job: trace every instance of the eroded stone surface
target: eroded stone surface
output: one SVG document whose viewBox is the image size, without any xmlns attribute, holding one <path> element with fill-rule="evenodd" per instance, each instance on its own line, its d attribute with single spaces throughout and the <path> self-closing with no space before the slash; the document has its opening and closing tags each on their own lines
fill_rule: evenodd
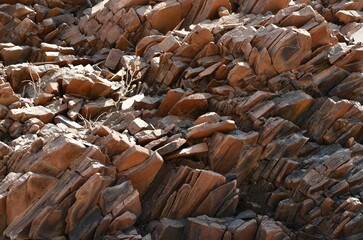
<svg viewBox="0 0 363 240">
<path fill-rule="evenodd" d="M 361 239 L 363 234 L 362 199 L 362 137 L 363 125 L 362 90 L 362 1 L 306 1 L 182 0 L 152 1 L 138 0 L 22 1 L 4 1 L 0 4 L 0 108 L 0 230 L 3 239 L 158 239 Z"/>
</svg>

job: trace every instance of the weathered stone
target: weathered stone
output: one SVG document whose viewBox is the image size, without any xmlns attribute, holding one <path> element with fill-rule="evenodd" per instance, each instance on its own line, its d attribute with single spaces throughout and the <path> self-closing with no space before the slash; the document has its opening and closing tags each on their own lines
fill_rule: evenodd
<svg viewBox="0 0 363 240">
<path fill-rule="evenodd" d="M 181 239 L 183 233 L 185 222 L 185 220 L 176 220 L 164 218 L 162 219 L 161 219 L 157 226 L 155 228 L 152 234 L 153 238 L 156 239 L 164 240 L 172 238 L 177 239 Z"/>
<path fill-rule="evenodd" d="M 119 231 L 124 231 L 128 229 L 134 225 L 137 219 L 137 217 L 135 214 L 128 211 L 127 211 L 121 215 L 113 220 L 113 221 L 110 225 L 110 230 L 111 234 L 115 233 Z"/>
<path fill-rule="evenodd" d="M 167 134 L 167 132 L 161 129 L 157 129 L 155 130 L 146 130 L 140 131 L 134 135 L 139 144 L 145 144 L 155 140 L 161 138 Z"/>
<path fill-rule="evenodd" d="M 19 100 L 19 98 L 14 92 L 9 83 L 4 83 L 0 84 L 0 104 L 3 105 L 8 106 L 13 103 Z"/>
<path fill-rule="evenodd" d="M 29 119 L 32 118 L 37 118 L 43 122 L 44 123 L 48 123 L 52 121 L 54 116 L 54 115 L 51 111 L 46 108 L 42 106 L 35 106 L 37 107 L 33 107 L 14 109 L 10 110 L 9 115 L 13 120 L 18 121 L 24 122 Z"/>
<path fill-rule="evenodd" d="M 254 72 L 247 62 L 238 62 L 231 70 L 228 75 L 227 79 L 228 79 L 230 85 L 236 87 L 243 86 L 244 84 L 243 80 L 254 75 Z"/>
<path fill-rule="evenodd" d="M 193 94 L 188 96 L 181 99 L 170 109 L 169 114 L 172 115 L 179 116 L 192 117 L 192 118 L 204 113 L 205 113 L 208 107 L 208 103 L 206 95 L 196 93 L 198 94 Z"/>
<path fill-rule="evenodd" d="M 147 149 L 137 145 L 134 145 L 125 151 L 120 155 L 115 156 L 113 160 L 113 163 L 116 167 L 118 171 L 123 171 L 129 169 L 142 163 L 150 156 L 150 151 Z"/>
<path fill-rule="evenodd" d="M 28 57 L 30 53 L 30 48 L 28 47 L 13 46 L 15 47 L 4 48 L 0 50 L 0 57 L 4 62 L 4 63 L 8 65 L 12 64 L 19 63 L 26 60 Z"/>
<path fill-rule="evenodd" d="M 182 138 L 178 138 L 178 139 L 172 141 L 157 149 L 156 151 L 162 156 L 166 155 L 167 154 L 175 151 L 181 147 L 186 141 L 186 140 Z"/>
<path fill-rule="evenodd" d="M 184 157 L 196 155 L 208 152 L 208 145 L 205 143 L 200 143 L 180 150 L 167 156 L 167 159 Z"/>
<path fill-rule="evenodd" d="M 47 143 L 42 150 L 28 159 L 24 159 L 23 166 L 17 166 L 24 169 L 28 169 L 32 171 L 47 174 L 56 176 L 59 172 L 65 170 L 84 152 L 85 146 L 81 143 L 73 139 L 62 136 L 59 136 L 52 141 Z"/>
<path fill-rule="evenodd" d="M 139 132 L 147 128 L 148 127 L 148 123 L 147 123 L 140 118 L 137 118 L 135 119 L 129 124 L 128 129 L 131 134 L 134 135 Z"/>
<path fill-rule="evenodd" d="M 0 209 L 0 228 L 4 239 L 222 239 L 362 239 L 362 172 L 361 168 L 363 116 L 362 99 L 362 34 L 361 11 L 363 6 L 360 1 L 317 1 L 207 0 L 130 1 L 70 0 L 36 1 L 22 0 L 16 3 L 6 0 L 0 4 L 0 58 L 6 66 L 0 65 Z"/>
<path fill-rule="evenodd" d="M 226 228 L 225 226 L 215 222 L 215 219 L 208 218 L 207 216 L 199 216 L 201 217 L 193 218 L 188 218 L 188 220 L 185 226 L 183 237 L 189 239 L 223 239 L 224 232 Z"/>
<path fill-rule="evenodd" d="M 209 162 L 213 170 L 223 174 L 227 173 L 234 168 L 237 164 L 238 159 L 242 150 L 244 146 L 251 145 L 255 144 L 259 135 L 255 132 L 247 133 L 238 132 L 235 134 L 229 134 L 215 133 L 211 139 L 209 146 L 210 147 L 209 156 Z"/>
<path fill-rule="evenodd" d="M 80 114 L 87 119 L 92 118 L 94 118 L 102 114 L 102 113 L 110 111 L 115 105 L 115 101 L 112 99 L 101 99 L 99 100 L 84 104 L 83 106 L 80 110 Z"/>
<path fill-rule="evenodd" d="M 195 126 L 189 129 L 189 131 L 187 134 L 187 138 L 190 139 L 203 138 L 209 136 L 210 136 L 216 132 L 218 132 L 227 133 L 237 129 L 237 128 L 234 121 L 232 120 L 227 120 L 217 123 L 203 123 Z"/>
<path fill-rule="evenodd" d="M 156 152 L 155 152 L 150 155 L 150 157 L 140 164 L 125 171 L 121 172 L 121 174 L 126 176 L 132 183 L 135 188 L 137 189 L 141 196 L 143 195 L 153 180 L 160 169 L 163 163 L 163 160 L 161 156 Z"/>
<path fill-rule="evenodd" d="M 293 91 L 285 94 L 281 96 L 281 99 L 277 99 L 276 115 L 280 116 L 285 119 L 292 121 L 294 121 L 310 107 L 313 103 L 313 98 L 305 93 L 301 91 L 297 91 L 293 92 Z"/>
<path fill-rule="evenodd" d="M 362 20 L 363 18 L 363 13 L 362 11 L 346 10 L 340 10 L 335 14 L 338 19 L 342 22 L 346 24 L 352 22 L 357 22 Z"/>
<path fill-rule="evenodd" d="M 184 92 L 182 89 L 178 88 L 178 89 L 169 90 L 167 94 L 161 103 L 156 113 L 157 116 L 163 117 L 167 115 L 168 113 L 173 107 L 183 96 Z"/>
</svg>

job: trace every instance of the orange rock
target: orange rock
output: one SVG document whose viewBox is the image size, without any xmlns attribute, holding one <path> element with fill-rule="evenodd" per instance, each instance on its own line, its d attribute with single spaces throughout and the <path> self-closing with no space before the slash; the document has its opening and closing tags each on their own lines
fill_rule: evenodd
<svg viewBox="0 0 363 240">
<path fill-rule="evenodd" d="M 156 152 L 152 153 L 149 158 L 142 163 L 129 169 L 125 171 L 124 171 L 120 173 L 125 176 L 132 182 L 133 186 L 137 189 L 141 196 L 145 193 L 147 189 L 153 180 L 163 164 L 163 160 L 161 156 Z"/>
<path fill-rule="evenodd" d="M 19 98 L 14 92 L 9 83 L 4 83 L 0 84 L 0 104 L 3 105 L 8 106 L 13 103 L 19 100 Z"/>
<path fill-rule="evenodd" d="M 94 82 L 89 78 L 83 75 L 79 74 L 73 74 L 71 75 L 63 78 L 64 85 L 66 85 L 66 93 L 70 94 L 81 95 L 79 96 L 89 97 L 91 94 L 92 88 L 94 84 Z"/>
<path fill-rule="evenodd" d="M 259 134 L 256 132 L 245 133 L 236 131 L 236 134 L 226 134 L 218 133 L 214 134 L 210 141 L 210 150 L 208 154 L 208 160 L 212 169 L 217 172 L 225 174 L 232 170 L 236 167 L 242 150 L 246 146 L 256 144 Z"/>
<path fill-rule="evenodd" d="M 148 130 L 140 131 L 133 136 L 136 138 L 137 142 L 141 144 L 145 144 L 155 140 L 161 138 L 167 134 L 167 132 L 161 129 L 158 129 L 154 130 Z"/>
<path fill-rule="evenodd" d="M 167 0 L 169 1 L 162 2 L 154 6 L 154 7 L 151 12 L 149 17 L 148 20 L 152 28 L 157 30 L 162 33 L 165 34 L 169 31 L 174 29 L 181 21 L 181 17 L 182 11 L 181 6 L 179 2 L 175 0 Z M 166 22 L 165 19 L 169 19 Z"/>
<path fill-rule="evenodd" d="M 193 139 L 202 138 L 210 136 L 216 132 L 220 132 L 227 133 L 237 129 L 237 128 L 234 121 L 232 120 L 226 120 L 221 122 L 215 123 L 203 123 L 195 126 L 189 129 L 189 131 L 187 134 L 187 139 Z"/>
<path fill-rule="evenodd" d="M 348 10 L 340 10 L 335 14 L 338 19 L 342 22 L 346 24 L 352 22 L 358 22 L 362 20 L 363 20 L 363 13 L 362 11 Z"/>
<path fill-rule="evenodd" d="M 27 120 L 31 118 L 37 118 L 43 122 L 44 123 L 48 123 L 52 121 L 54 116 L 54 115 L 51 111 L 46 108 L 42 106 L 35 106 L 37 107 L 32 107 L 15 109 L 11 109 L 9 113 L 10 118 L 14 119 L 13 120 L 25 122 Z"/>
<path fill-rule="evenodd" d="M 66 232 L 72 231 L 78 224 L 83 217 L 97 202 L 98 196 L 101 190 L 106 187 L 112 183 L 112 179 L 103 177 L 98 173 L 96 173 L 83 184 L 77 191 L 75 195 L 76 199 L 75 203 L 72 206 L 69 210 L 66 218 L 67 226 Z"/>
<path fill-rule="evenodd" d="M 248 63 L 244 62 L 238 62 L 231 70 L 228 75 L 227 79 L 228 79 L 230 85 L 236 87 L 243 85 L 243 80 L 246 78 L 250 77 L 255 74 L 254 73 L 253 69 L 250 67 Z"/>
<path fill-rule="evenodd" d="M 150 156 L 150 151 L 147 149 L 137 145 L 134 145 L 125 151 L 120 155 L 115 156 L 113 160 L 113 163 L 116 167 L 118 171 L 123 171 L 129 169 L 142 163 Z"/>
<path fill-rule="evenodd" d="M 198 216 L 201 215 L 215 216 L 224 203 L 230 196 L 235 190 L 237 185 L 237 181 L 232 181 L 230 182 L 220 186 L 214 190 L 210 192 L 203 202 L 199 205 L 194 215 Z M 233 208 L 232 211 L 234 211 Z"/>
<path fill-rule="evenodd" d="M 156 116 L 165 117 L 168 113 L 173 107 L 182 97 L 184 93 L 184 92 L 182 89 L 178 88 L 177 89 L 169 90 L 167 94 L 163 100 L 162 101 L 156 113 Z"/>
<path fill-rule="evenodd" d="M 190 156 L 201 154 L 207 152 L 208 152 L 208 145 L 205 143 L 201 143 L 185 148 L 184 148 L 172 154 L 167 156 L 166 159 L 178 158 Z"/>
<path fill-rule="evenodd" d="M 134 119 L 129 125 L 128 128 L 127 128 L 132 135 L 134 135 L 139 132 L 145 129 L 150 125 L 140 118 L 138 118 Z"/>
<path fill-rule="evenodd" d="M 204 94 L 196 93 L 183 98 L 176 103 L 170 110 L 169 113 L 171 115 L 180 116 L 191 117 L 195 117 L 199 115 L 204 113 L 208 107 L 208 105 L 207 96 Z"/>
<path fill-rule="evenodd" d="M 136 215 L 128 211 L 127 211 L 115 219 L 113 221 L 110 225 L 109 227 L 111 235 L 119 231 L 124 231 L 128 229 L 134 225 L 136 223 L 137 217 Z"/>
<path fill-rule="evenodd" d="M 54 178 L 49 176 L 28 172 L 16 180 L 13 186 L 8 193 L 6 199 L 6 207 L 7 225 L 9 224 L 25 210 L 29 206 L 35 202 L 45 192 L 55 184 L 57 180 Z"/>
<path fill-rule="evenodd" d="M 13 46 L 15 47 L 10 47 L 1 49 L 0 52 L 0 60 L 1 58 L 3 62 L 4 60 L 4 64 L 8 65 L 17 63 L 25 61 L 28 57 L 30 53 L 30 48 L 28 47 Z"/>
<path fill-rule="evenodd" d="M 167 154 L 177 150 L 178 149 L 184 144 L 185 144 L 186 140 L 183 138 L 179 138 L 177 139 L 172 141 L 157 149 L 156 152 L 157 152 L 162 156 L 166 155 Z M 169 140 L 170 142 L 170 139 Z"/>
<path fill-rule="evenodd" d="M 305 60 L 309 58 L 311 54 L 311 37 L 309 33 L 305 30 L 299 29 L 293 29 L 293 31 L 289 31 L 273 46 L 269 50 L 273 65 L 276 71 L 279 73 L 297 68 L 303 60 Z"/>
</svg>

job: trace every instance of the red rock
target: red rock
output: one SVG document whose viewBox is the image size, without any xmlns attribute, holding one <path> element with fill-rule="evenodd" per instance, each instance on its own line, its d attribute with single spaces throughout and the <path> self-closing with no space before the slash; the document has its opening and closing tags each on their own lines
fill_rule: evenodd
<svg viewBox="0 0 363 240">
<path fill-rule="evenodd" d="M 19 100 L 19 98 L 14 92 L 9 83 L 4 83 L 0 84 L 0 104 L 3 105 L 8 106 L 13 103 Z"/>
<path fill-rule="evenodd" d="M 0 56 L 5 65 L 22 62 L 26 63 L 0 67 L 0 214 L 0 230 L 6 239 L 95 239 L 108 238 L 131 239 L 316 239 L 333 238 L 362 239 L 361 193 L 363 180 L 361 174 L 363 110 L 359 103 L 363 100 L 361 85 L 362 57 L 360 12 L 363 6 L 359 1 L 326 1 L 322 4 L 315 1 L 209 0 L 128 1 L 70 0 L 36 1 L 22 0 L 17 3 L 6 0 L 0 4 Z M 127 80 L 126 71 L 139 77 L 128 93 L 120 98 L 119 89 Z"/>
<path fill-rule="evenodd" d="M 168 159 L 174 158 L 178 158 L 190 156 L 201 154 L 207 152 L 208 152 L 208 145 L 205 143 L 201 143 L 185 148 L 184 148 L 176 152 L 171 154 L 166 157 Z"/>
<path fill-rule="evenodd" d="M 182 89 L 178 88 L 178 89 L 169 90 L 167 94 L 161 103 L 156 113 L 156 116 L 158 116 L 162 117 L 167 115 L 168 113 L 173 107 L 183 96 L 184 92 Z"/>
<path fill-rule="evenodd" d="M 193 218 L 188 218 L 188 220 L 185 226 L 185 234 L 182 236 L 188 239 L 223 239 L 223 236 L 226 228 L 225 226 L 215 222 L 215 219 L 208 218 L 207 216 L 199 216 L 201 217 Z"/>
<path fill-rule="evenodd" d="M 243 238 L 241 237 L 248 239 L 255 239 L 256 234 L 257 230 L 257 224 L 256 220 L 253 219 L 245 223 L 237 228 L 234 233 L 235 238 Z"/>
<path fill-rule="evenodd" d="M 237 184 L 237 182 L 236 181 L 232 181 L 221 186 L 210 192 L 203 202 L 200 204 L 195 213 L 195 215 L 202 215 L 215 216 L 219 210 L 225 202 L 230 196 L 236 188 Z M 234 209 L 230 209 L 233 211 L 234 213 Z"/>
<path fill-rule="evenodd" d="M 81 115 L 85 117 L 87 119 L 96 117 L 100 115 L 105 112 L 107 112 L 112 109 L 115 105 L 115 104 L 114 100 L 110 99 L 99 99 L 101 100 L 94 101 L 83 105 L 82 109 L 80 111 Z"/>
<path fill-rule="evenodd" d="M 200 94 L 196 93 L 198 94 L 193 94 L 183 98 L 180 100 L 170 109 L 169 114 L 177 116 L 194 117 L 204 113 L 208 107 L 208 105 L 207 96 L 203 94 Z"/>
<path fill-rule="evenodd" d="M 123 171 L 129 169 L 142 163 L 150 156 L 150 151 L 147 149 L 137 145 L 134 145 L 125 151 L 120 155 L 115 156 L 113 160 L 113 163 L 116 167 L 118 171 Z"/>
<path fill-rule="evenodd" d="M 91 91 L 94 84 L 94 82 L 89 78 L 79 74 L 73 74 L 75 75 L 71 75 L 68 77 L 63 79 L 64 83 L 67 87 L 66 88 L 66 93 L 78 95 L 88 97 L 91 95 Z"/>
<path fill-rule="evenodd" d="M 12 152 L 12 148 L 6 144 L 2 142 L 0 142 L 0 158 L 4 158 L 7 155 Z"/>
<path fill-rule="evenodd" d="M 175 151 L 181 147 L 186 141 L 186 140 L 182 138 L 179 138 L 175 140 L 169 142 L 163 146 L 157 149 L 156 152 L 157 152 L 162 156 L 166 155 L 167 154 Z"/>
<path fill-rule="evenodd" d="M 135 0 L 129 1 L 125 0 L 119 1 L 114 1 L 114 0 L 106 3 L 105 6 L 109 8 L 114 14 L 118 12 L 120 9 L 133 6 L 136 5 L 143 5 L 147 3 L 147 1 L 143 0 Z"/>
<path fill-rule="evenodd" d="M 66 216 L 67 227 L 66 231 L 72 231 L 78 224 L 78 223 L 89 210 L 93 208 L 96 203 L 98 195 L 102 188 L 106 187 L 111 184 L 111 179 L 104 178 L 99 174 L 95 174 L 84 183 L 82 187 L 77 191 L 75 195 L 76 199 L 75 203 L 72 206 L 68 211 L 67 218 Z"/>
<path fill-rule="evenodd" d="M 110 157 L 123 153 L 126 150 L 133 146 L 134 144 L 131 139 L 129 139 L 126 135 L 113 131 L 112 133 L 102 138 L 98 139 L 98 141 L 94 143 L 98 145 L 99 145 L 103 150 L 107 152 Z"/>
<path fill-rule="evenodd" d="M 137 217 L 135 214 L 128 211 L 127 211 L 121 215 L 113 220 L 109 227 L 110 229 L 110 233 L 113 234 L 114 234 L 119 231 L 124 231 L 128 229 L 134 225 L 136 223 Z"/>
<path fill-rule="evenodd" d="M 214 134 L 209 143 L 210 149 L 208 154 L 209 158 L 209 162 L 213 170 L 224 174 L 228 173 L 232 169 L 237 166 L 237 162 L 244 147 L 246 146 L 256 144 L 258 136 L 257 132 L 245 133 L 240 132 L 236 134 L 227 134 L 218 133 Z"/>
<path fill-rule="evenodd" d="M 274 67 L 278 73 L 285 71 L 291 70 L 295 68 L 301 64 L 303 60 L 310 57 L 311 49 L 311 36 L 307 31 L 299 29 L 300 30 L 296 30 L 288 32 L 278 43 L 271 47 L 269 51 Z M 292 49 L 298 50 L 292 54 Z"/>
<path fill-rule="evenodd" d="M 134 135 L 139 132 L 147 128 L 148 127 L 148 123 L 147 123 L 140 118 L 137 118 L 135 119 L 129 124 L 128 129 L 131 134 Z"/>
<path fill-rule="evenodd" d="M 139 144 L 145 144 L 158 139 L 161 138 L 167 134 L 167 132 L 161 129 L 157 129 L 155 130 L 146 130 L 140 131 L 134 135 Z"/>
<path fill-rule="evenodd" d="M 253 70 L 248 63 L 244 62 L 238 62 L 231 70 L 228 75 L 227 79 L 228 79 L 230 85 L 236 87 L 241 86 L 244 84 L 243 80 L 254 75 L 254 71 Z"/>
<path fill-rule="evenodd" d="M 37 118 L 43 122 L 44 123 L 48 123 L 52 121 L 54 116 L 54 115 L 51 111 L 46 108 L 42 106 L 35 106 L 37 107 L 32 107 L 15 109 L 11 109 L 9 113 L 9 115 L 13 120 L 25 122 L 27 120 L 31 118 Z"/>
<path fill-rule="evenodd" d="M 6 65 L 8 65 L 18 63 L 26 60 L 28 57 L 30 53 L 30 49 L 29 47 L 25 47 L 13 46 L 15 47 L 4 48 L 0 50 L 0 59 L 2 59 Z"/>
<path fill-rule="evenodd" d="M 35 202 L 46 190 L 56 183 L 56 179 L 52 177 L 47 176 L 33 173 L 25 173 L 21 178 L 17 179 L 13 186 L 7 195 L 6 200 L 6 208 L 7 224 L 9 224 L 29 206 Z"/>
<path fill-rule="evenodd" d="M 293 91 L 285 94 L 281 96 L 281 100 L 279 99 L 275 102 L 277 102 L 276 114 L 287 120 L 294 121 L 310 107 L 313 103 L 313 98 L 305 93 L 301 91 Z"/>
<path fill-rule="evenodd" d="M 266 219 L 262 221 L 258 229 L 256 239 L 273 239 L 279 235 L 279 234 L 283 233 L 282 229 L 278 226 L 276 224 L 274 221 Z"/>
<path fill-rule="evenodd" d="M 161 156 L 156 152 L 152 153 L 150 157 L 140 164 L 125 171 L 121 172 L 121 174 L 126 176 L 133 184 L 133 185 L 139 192 L 141 196 L 143 195 L 153 180 L 160 169 L 163 163 L 163 160 Z"/>
<path fill-rule="evenodd" d="M 160 222 L 155 228 L 152 234 L 152 238 L 155 239 L 166 240 L 171 238 L 175 238 L 180 239 L 182 236 L 184 228 L 185 222 L 184 220 L 176 220 L 164 218 L 160 220 Z"/>
<path fill-rule="evenodd" d="M 164 34 L 168 31 L 172 30 L 179 24 L 182 19 L 181 17 L 182 11 L 180 3 L 176 1 L 168 1 L 161 4 L 159 4 L 155 5 L 150 14 L 151 15 L 148 20 L 149 21 L 152 28 L 155 29 Z M 171 21 L 165 21 L 162 19 L 168 19 Z"/>
<path fill-rule="evenodd" d="M 219 122 L 221 118 L 218 114 L 214 112 L 209 112 L 211 113 L 207 113 L 202 115 L 196 119 L 196 120 L 192 123 L 196 125 L 199 124 L 206 122 L 211 123 L 215 123 Z"/>
<path fill-rule="evenodd" d="M 216 132 L 218 132 L 227 133 L 237 129 L 237 128 L 234 121 L 232 120 L 226 120 L 221 122 L 215 123 L 203 123 L 195 126 L 189 129 L 189 131 L 187 134 L 187 139 L 193 139 L 202 138 L 210 136 Z"/>
<path fill-rule="evenodd" d="M 105 64 L 105 66 L 113 70 L 115 70 L 118 66 L 122 56 L 124 55 L 124 53 L 118 49 L 112 49 L 108 55 Z"/>
<path fill-rule="evenodd" d="M 346 10 L 340 10 L 335 14 L 338 19 L 342 22 L 346 24 L 352 22 L 357 22 L 362 20 L 363 18 L 363 13 L 362 11 Z"/>
</svg>

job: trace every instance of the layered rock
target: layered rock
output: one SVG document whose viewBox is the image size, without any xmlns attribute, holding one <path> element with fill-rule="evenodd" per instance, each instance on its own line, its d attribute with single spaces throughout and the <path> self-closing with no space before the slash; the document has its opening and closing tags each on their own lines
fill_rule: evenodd
<svg viewBox="0 0 363 240">
<path fill-rule="evenodd" d="M 271 1 L 179 0 L 157 1 L 134 0 L 64 1 L 4 1 L 0 4 L 0 59 L 6 66 L 0 65 L 0 213 L 0 238 L 9 239 L 284 239 L 361 239 L 363 235 L 362 109 L 362 5 L 360 1 Z"/>
</svg>

